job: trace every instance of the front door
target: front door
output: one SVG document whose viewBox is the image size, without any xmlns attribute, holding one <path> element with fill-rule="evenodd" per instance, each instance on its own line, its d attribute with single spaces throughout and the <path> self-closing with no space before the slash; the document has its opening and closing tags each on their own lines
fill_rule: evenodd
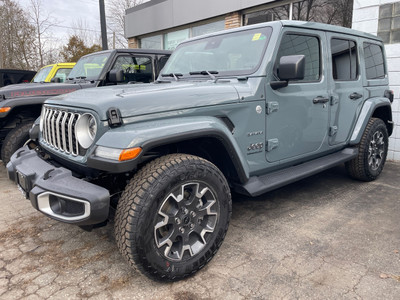
<svg viewBox="0 0 400 300">
<path fill-rule="evenodd" d="M 326 76 L 326 69 L 322 67 L 326 56 L 326 47 L 324 46 L 325 34 L 312 31 L 293 32 L 287 28 L 283 33 L 280 43 L 275 55 L 272 80 L 278 80 L 279 76 L 278 63 L 282 56 L 295 55 L 305 55 L 305 76 L 303 80 L 291 81 L 287 87 L 273 90 L 269 84 L 266 85 L 266 99 L 267 103 L 266 132 L 267 139 L 266 146 L 266 157 L 269 162 L 275 162 L 285 160 L 292 160 L 317 153 L 327 137 L 329 113 L 329 99 L 328 84 Z"/>
</svg>

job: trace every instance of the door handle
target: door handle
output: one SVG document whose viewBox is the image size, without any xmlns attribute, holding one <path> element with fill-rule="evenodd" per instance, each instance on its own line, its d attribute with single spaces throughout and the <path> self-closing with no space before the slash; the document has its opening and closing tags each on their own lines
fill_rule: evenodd
<svg viewBox="0 0 400 300">
<path fill-rule="evenodd" d="M 314 104 L 323 103 L 325 103 L 329 101 L 330 99 L 326 97 L 320 96 L 319 96 L 315 98 L 314 97 L 313 102 Z"/>
<path fill-rule="evenodd" d="M 363 95 L 356 92 L 355 92 L 351 94 L 350 93 L 349 98 L 352 100 L 356 100 L 363 97 Z"/>
</svg>

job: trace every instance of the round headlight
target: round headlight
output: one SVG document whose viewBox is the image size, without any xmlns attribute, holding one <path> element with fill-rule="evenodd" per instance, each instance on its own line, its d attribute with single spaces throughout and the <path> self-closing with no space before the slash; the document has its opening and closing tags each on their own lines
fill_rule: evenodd
<svg viewBox="0 0 400 300">
<path fill-rule="evenodd" d="M 93 115 L 86 113 L 80 117 L 76 124 L 75 130 L 75 134 L 78 141 L 81 146 L 86 149 L 90 147 L 92 144 L 95 138 L 97 130 L 97 124 L 95 119 Z"/>
</svg>

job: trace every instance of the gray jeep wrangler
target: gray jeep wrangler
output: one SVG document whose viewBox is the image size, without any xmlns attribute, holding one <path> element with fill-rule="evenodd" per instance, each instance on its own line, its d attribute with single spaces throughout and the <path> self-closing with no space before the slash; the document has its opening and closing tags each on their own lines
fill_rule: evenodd
<svg viewBox="0 0 400 300">
<path fill-rule="evenodd" d="M 14 181 L 36 209 L 56 220 L 85 227 L 104 225 L 110 218 L 115 220 L 115 235 L 119 250 L 128 261 L 152 279 L 172 281 L 194 274 L 212 259 L 225 237 L 231 213 L 231 191 L 256 196 L 344 162 L 351 177 L 365 181 L 376 180 L 384 166 L 388 149 L 388 138 L 393 128 L 391 105 L 393 94 L 389 89 L 383 43 L 377 37 L 353 30 L 322 24 L 286 21 L 278 21 L 240 28 L 191 39 L 178 46 L 155 83 L 129 86 L 117 86 L 83 90 L 46 100 L 40 117 L 29 133 L 39 146 L 32 150 L 24 146 L 14 154 L 7 166 L 9 178 Z"/>
</svg>

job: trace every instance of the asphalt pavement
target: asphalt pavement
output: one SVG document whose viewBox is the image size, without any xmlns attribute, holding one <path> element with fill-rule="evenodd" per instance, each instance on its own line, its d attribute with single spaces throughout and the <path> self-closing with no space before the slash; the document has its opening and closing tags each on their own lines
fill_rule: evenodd
<svg viewBox="0 0 400 300">
<path fill-rule="evenodd" d="M 5 168 L 0 161 L 0 299 L 169 299 L 173 300 L 220 299 L 400 299 L 400 163 L 388 162 L 380 178 L 374 182 L 364 183 L 350 179 L 341 166 L 256 198 L 251 198 L 235 195 L 233 199 L 233 214 L 229 230 L 221 249 L 210 263 L 193 277 L 176 283 L 155 283 L 127 265 L 117 250 L 113 235 L 113 223 L 88 233 L 72 225 L 62 224 L 46 217 L 32 208 L 29 201 L 25 200 L 15 185 L 7 179 Z"/>
</svg>

